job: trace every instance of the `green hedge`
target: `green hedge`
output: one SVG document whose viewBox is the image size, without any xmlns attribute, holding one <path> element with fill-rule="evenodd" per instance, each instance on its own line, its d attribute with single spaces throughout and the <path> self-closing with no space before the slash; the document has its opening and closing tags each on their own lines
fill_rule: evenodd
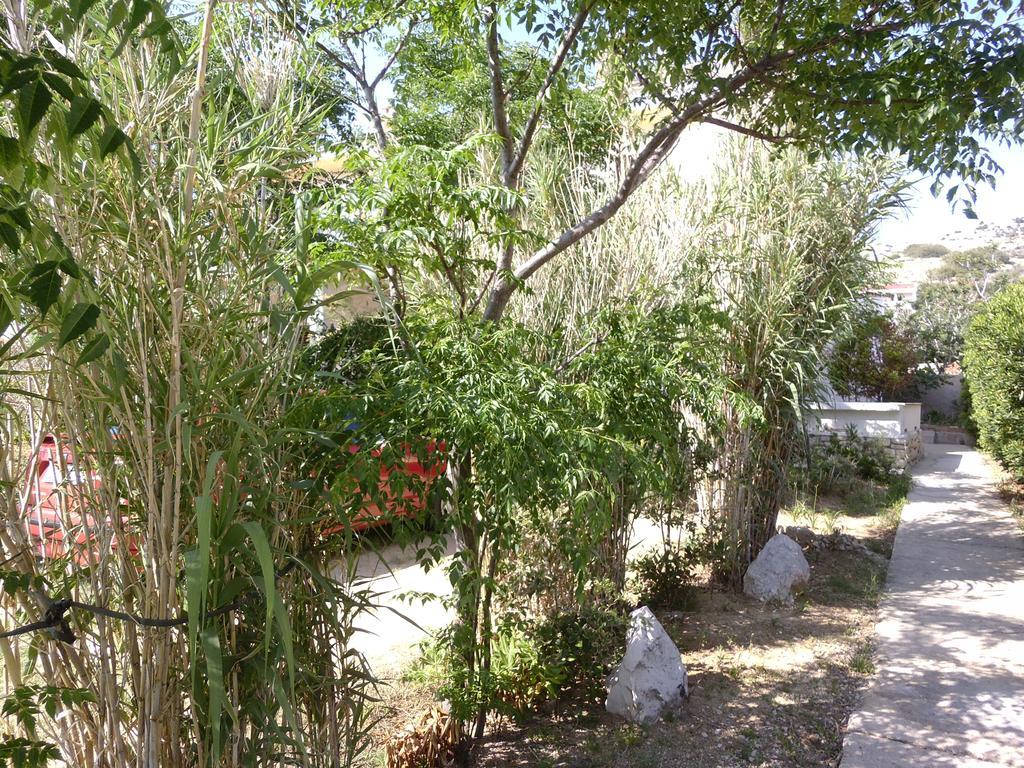
<svg viewBox="0 0 1024 768">
<path fill-rule="evenodd" d="M 1024 283 L 1015 283 L 1002 290 L 986 303 L 970 323 L 965 338 L 964 367 L 972 398 L 973 413 L 982 447 L 990 452 L 1007 469 L 1019 477 L 1024 477 Z"/>
</svg>

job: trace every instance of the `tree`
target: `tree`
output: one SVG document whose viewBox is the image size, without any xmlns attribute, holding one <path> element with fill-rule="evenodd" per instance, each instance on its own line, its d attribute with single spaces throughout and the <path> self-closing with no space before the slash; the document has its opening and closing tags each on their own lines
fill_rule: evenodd
<svg viewBox="0 0 1024 768">
<path fill-rule="evenodd" d="M 961 361 L 964 348 L 964 334 L 969 321 L 988 298 L 1008 284 L 1021 278 L 1020 268 L 1008 268 L 1010 258 L 992 245 L 946 254 L 940 266 L 930 272 L 926 281 L 921 284 L 911 312 L 905 322 L 906 332 L 913 336 L 917 347 L 921 350 L 922 361 L 928 363 L 937 374 L 942 374 L 950 365 Z"/>
<path fill-rule="evenodd" d="M 453 147 L 487 126 L 490 102 L 490 81 L 486 51 L 463 40 L 444 37 L 425 27 L 411 37 L 397 58 L 394 73 L 393 113 L 388 125 L 400 145 L 423 144 L 434 147 Z M 548 112 L 547 125 L 540 129 L 538 143 L 551 142 L 570 150 L 577 161 L 599 161 L 607 155 L 625 115 L 624 103 L 607 88 L 601 88 L 585 73 L 576 73 L 553 86 Z M 508 95 L 507 113 L 512 131 L 520 131 L 534 103 L 527 98 L 539 88 L 545 75 L 545 64 L 528 44 L 508 44 L 504 59 L 505 77 L 519 87 Z"/>
<path fill-rule="evenodd" d="M 999 169 L 980 142 L 984 139 L 1018 141 L 1021 100 L 1017 85 L 1023 73 L 1021 11 L 1008 0 L 969 2 L 854 1 L 840 4 L 819 0 L 779 3 L 748 0 L 737 2 L 618 2 L 614 0 L 552 3 L 530 2 L 465 4 L 438 0 L 386 4 L 367 10 L 354 0 L 326 0 L 313 15 L 288 5 L 285 10 L 320 45 L 374 44 L 393 53 L 421 19 L 429 17 L 436 35 L 469 48 L 467 58 L 488 61 L 490 106 L 487 128 L 500 140 L 492 181 L 518 193 L 534 158 L 538 132 L 550 117 L 560 85 L 587 71 L 600 72 L 603 81 L 637 97 L 636 150 L 621 158 L 625 168 L 621 184 L 607 199 L 562 230 L 546 233 L 531 243 L 504 236 L 493 247 L 479 314 L 487 321 L 500 320 L 514 291 L 558 256 L 609 220 L 696 124 L 707 123 L 770 142 L 795 144 L 814 152 L 901 152 L 914 170 L 954 182 L 947 195 L 969 207 L 975 184 L 993 181 Z M 513 35 L 523 38 L 547 64 L 540 82 L 520 82 L 508 77 L 509 60 L 521 47 L 503 41 Z M 512 103 L 532 104 L 521 123 L 509 116 Z M 373 119 L 382 147 L 387 145 L 385 121 Z M 379 116 L 367 94 L 366 110 Z M 968 97 L 962 83 L 976 83 Z"/>
<path fill-rule="evenodd" d="M 1018 477 L 1024 477 L 1024 370 L 1024 283 L 1016 283 L 1003 289 L 981 308 L 969 324 L 966 335 L 964 357 L 965 376 L 970 387 L 973 419 L 977 425 L 981 444 L 1008 470 Z"/>
<path fill-rule="evenodd" d="M 837 340 L 829 355 L 828 366 L 829 380 L 838 395 L 849 398 L 865 398 L 881 401 L 903 400 L 915 396 L 915 385 L 919 360 L 914 340 L 908 333 L 901 331 L 890 317 L 881 313 L 869 312 L 854 319 L 852 327 Z"/>
</svg>

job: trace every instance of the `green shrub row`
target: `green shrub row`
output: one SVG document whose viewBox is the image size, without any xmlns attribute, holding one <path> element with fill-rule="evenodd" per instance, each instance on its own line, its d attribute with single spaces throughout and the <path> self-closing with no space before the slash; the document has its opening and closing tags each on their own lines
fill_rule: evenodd
<svg viewBox="0 0 1024 768">
<path fill-rule="evenodd" d="M 985 304 L 970 323 L 965 340 L 964 367 L 972 398 L 974 420 L 977 424 L 980 444 L 1008 470 L 1018 477 L 1024 477 L 1024 284 L 1018 283 L 1007 287 Z"/>
</svg>

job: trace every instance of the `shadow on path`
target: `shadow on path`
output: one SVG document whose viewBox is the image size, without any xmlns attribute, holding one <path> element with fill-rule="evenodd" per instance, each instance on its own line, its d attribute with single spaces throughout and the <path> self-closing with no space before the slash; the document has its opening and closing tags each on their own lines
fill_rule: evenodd
<svg viewBox="0 0 1024 768">
<path fill-rule="evenodd" d="M 960 447 L 933 445 L 915 470 L 913 487 L 898 531 L 876 630 L 877 672 L 859 710 L 850 719 L 840 768 L 901 768 L 932 767 L 989 768 L 1024 767 L 1024 544 L 1013 517 L 997 495 L 992 471 L 977 452 Z"/>
</svg>

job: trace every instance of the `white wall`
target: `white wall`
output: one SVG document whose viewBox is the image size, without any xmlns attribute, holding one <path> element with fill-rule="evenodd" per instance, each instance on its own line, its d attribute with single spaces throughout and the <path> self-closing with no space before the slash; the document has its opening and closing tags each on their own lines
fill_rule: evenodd
<svg viewBox="0 0 1024 768">
<path fill-rule="evenodd" d="M 815 434 L 841 433 L 850 426 L 855 427 L 859 435 L 867 437 L 900 438 L 910 439 L 920 434 L 921 416 L 921 404 L 896 402 L 855 402 L 840 401 L 832 403 L 818 403 L 811 406 L 805 419 L 808 432 Z"/>
</svg>

